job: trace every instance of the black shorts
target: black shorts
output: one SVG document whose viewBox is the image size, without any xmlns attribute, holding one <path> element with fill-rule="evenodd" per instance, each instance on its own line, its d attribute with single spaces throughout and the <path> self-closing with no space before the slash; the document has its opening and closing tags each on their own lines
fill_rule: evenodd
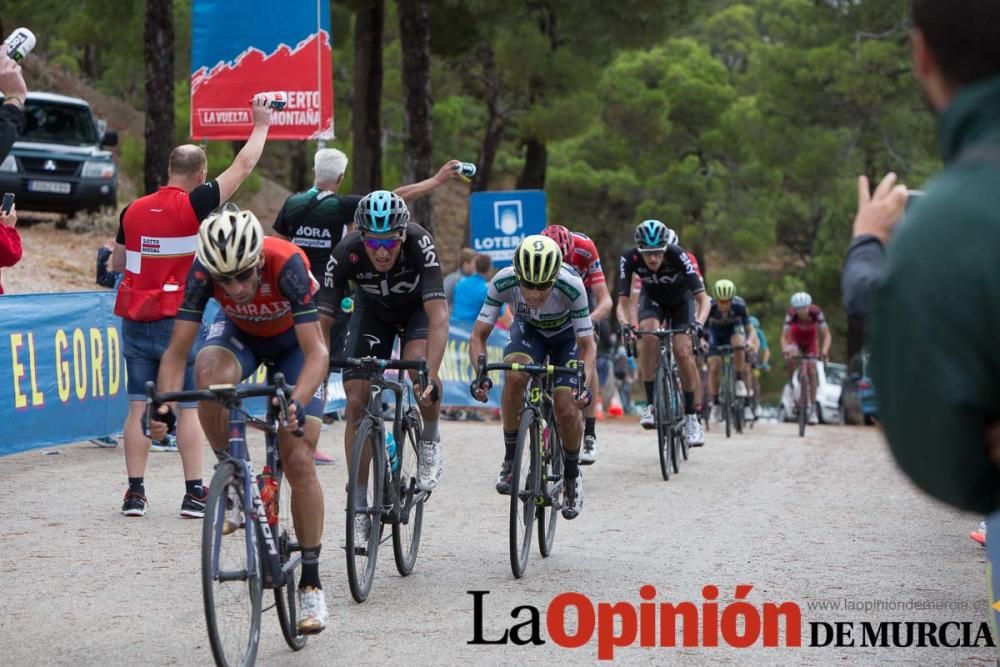
<svg viewBox="0 0 1000 667">
<path fill-rule="evenodd" d="M 690 290 L 676 296 L 671 295 L 670 299 L 649 295 L 645 289 L 641 291 L 638 307 L 638 313 L 639 321 L 650 318 L 655 318 L 669 328 L 683 328 L 694 324 L 695 309 L 692 296 Z"/>
<path fill-rule="evenodd" d="M 567 366 L 569 361 L 579 359 L 576 334 L 572 327 L 568 328 L 563 332 L 550 337 L 543 336 L 538 329 L 516 317 L 509 331 L 509 339 L 504 351 L 505 360 L 511 355 L 517 353 L 529 356 L 534 363 L 543 363 L 548 357 L 548 363 L 557 366 Z M 577 384 L 576 376 L 559 375 L 555 377 L 554 385 L 576 388 Z"/>
<path fill-rule="evenodd" d="M 372 356 L 382 359 L 391 359 L 396 337 L 400 337 L 402 348 L 412 340 L 426 340 L 429 332 L 429 321 L 421 301 L 416 307 L 400 314 L 391 315 L 381 308 L 368 306 L 363 298 L 355 300 L 355 306 L 349 322 L 343 349 L 343 356 L 356 358 Z M 368 378 L 367 373 L 361 369 L 348 368 L 343 371 L 343 381 Z M 331 340 L 331 348 L 336 347 L 336 341 Z"/>
</svg>

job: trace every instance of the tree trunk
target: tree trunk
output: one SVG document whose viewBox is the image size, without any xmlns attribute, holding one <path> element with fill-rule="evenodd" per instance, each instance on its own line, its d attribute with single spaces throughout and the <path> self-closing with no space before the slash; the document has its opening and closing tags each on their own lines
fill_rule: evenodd
<svg viewBox="0 0 1000 667">
<path fill-rule="evenodd" d="M 492 168 L 502 140 L 506 122 L 501 108 L 502 86 L 496 67 L 495 54 L 491 46 L 483 46 L 477 55 L 482 67 L 482 78 L 485 84 L 485 100 L 487 108 L 487 123 L 486 132 L 477 157 L 477 172 L 472 181 L 471 191 L 475 192 L 488 189 Z"/>
<path fill-rule="evenodd" d="M 521 174 L 518 179 L 517 184 L 518 189 L 544 189 L 547 164 L 547 145 L 533 138 L 524 141 L 525 151 L 525 163 Z"/>
<path fill-rule="evenodd" d="M 167 181 L 168 160 L 174 131 L 174 38 L 172 0 L 147 0 L 144 33 L 145 88 L 146 96 L 144 184 L 146 193 L 151 193 Z"/>
<path fill-rule="evenodd" d="M 430 82 L 430 26 L 427 0 L 398 0 L 402 54 L 402 78 L 405 110 L 404 121 L 404 143 L 403 182 L 414 183 L 432 176 L 432 102 Z M 432 197 L 424 197 L 410 205 L 411 218 L 433 234 Z"/>
<path fill-rule="evenodd" d="M 363 0 L 356 13 L 354 41 L 354 81 L 352 107 L 352 175 L 353 191 L 357 193 L 367 193 L 382 187 L 382 171 L 381 102 L 383 75 L 382 43 L 385 13 L 384 0 Z"/>
<path fill-rule="evenodd" d="M 308 151 L 308 143 L 304 141 L 292 143 L 289 159 L 290 161 L 290 186 L 293 192 L 300 192 L 310 188 L 310 169 Z"/>
</svg>

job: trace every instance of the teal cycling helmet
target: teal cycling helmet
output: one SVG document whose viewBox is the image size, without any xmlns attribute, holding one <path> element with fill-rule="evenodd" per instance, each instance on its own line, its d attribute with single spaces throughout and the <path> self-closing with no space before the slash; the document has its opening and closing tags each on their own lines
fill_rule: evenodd
<svg viewBox="0 0 1000 667">
<path fill-rule="evenodd" d="M 398 195 L 392 192 L 383 190 L 377 190 L 366 195 L 359 201 L 354 218 L 354 222 L 361 231 L 372 233 L 387 233 L 404 229 L 409 221 L 409 212 L 405 201 Z"/>
<path fill-rule="evenodd" d="M 665 224 L 658 220 L 650 219 L 644 221 L 637 226 L 634 235 L 634 239 L 636 244 L 640 250 L 660 250 L 665 249 L 669 242 L 669 231 Z"/>
<path fill-rule="evenodd" d="M 755 316 L 750 316 L 749 319 L 749 323 L 755 328 L 760 328 L 760 324 L 759 319 Z"/>
</svg>

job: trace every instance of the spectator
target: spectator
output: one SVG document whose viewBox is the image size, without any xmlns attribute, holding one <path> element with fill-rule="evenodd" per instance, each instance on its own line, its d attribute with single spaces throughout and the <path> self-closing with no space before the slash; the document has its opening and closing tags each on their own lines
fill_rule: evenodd
<svg viewBox="0 0 1000 667">
<path fill-rule="evenodd" d="M 444 287 L 448 304 L 452 306 L 454 302 L 454 294 L 455 288 L 459 280 L 472 275 L 474 271 L 474 261 L 477 253 L 468 247 L 460 249 L 458 254 L 456 264 L 456 269 L 444 277 Z"/>
<path fill-rule="evenodd" d="M 124 275 L 120 272 L 110 270 L 108 266 L 109 261 L 113 253 L 114 245 L 114 239 L 109 239 L 106 244 L 97 250 L 96 276 L 96 283 L 101 286 L 113 289 L 117 287 Z"/>
<path fill-rule="evenodd" d="M 143 516 L 146 506 L 144 475 L 151 441 L 144 435 L 141 420 L 145 405 L 144 383 L 156 380 L 160 361 L 170 339 L 175 316 L 182 301 L 188 272 L 193 262 L 200 222 L 230 197 L 253 170 L 262 153 L 272 113 L 263 101 L 254 101 L 252 108 L 254 126 L 249 138 L 230 166 L 214 180 L 207 182 L 207 159 L 203 149 L 193 145 L 181 145 L 170 153 L 168 169 L 168 182 L 156 192 L 137 199 L 122 211 L 112 259 L 112 270 L 126 272 L 116 299 L 115 313 L 122 318 L 122 341 L 127 373 L 127 391 L 130 402 L 124 430 L 124 443 L 128 483 L 122 510 L 126 516 Z M 203 517 L 206 492 L 202 482 L 204 436 L 193 404 L 182 405 L 177 424 L 177 438 L 185 479 L 185 492 L 180 512 L 184 517 L 199 518 Z M 193 350 L 185 374 L 185 389 L 194 389 Z"/>
<path fill-rule="evenodd" d="M 897 462 L 918 486 L 935 497 L 961 509 L 987 513 L 986 556 L 993 565 L 991 600 L 1000 598 L 1000 472 L 997 456 L 1000 415 L 1000 349 L 995 345 L 993 319 L 1000 280 L 1000 212 L 994 203 L 1000 184 L 1000 3 L 977 0 L 913 0 L 912 49 L 916 76 L 937 117 L 938 141 L 946 166 L 925 188 L 926 195 L 913 202 L 887 251 L 870 307 L 873 381 L 878 390 L 879 416 Z M 928 269 L 928 261 L 961 275 L 961 283 L 946 280 Z"/>
<path fill-rule="evenodd" d="M 454 289 L 454 302 L 451 313 L 451 320 L 458 322 L 472 322 L 476 320 L 486 298 L 488 283 L 492 273 L 492 259 L 490 255 L 484 254 L 476 254 L 473 261 L 474 273 L 459 280 Z M 508 309 L 504 309 L 497 324 L 503 324 L 503 328 L 509 328 L 512 317 Z"/>
<path fill-rule="evenodd" d="M 8 214 L 4 214 L 0 210 L 0 267 L 12 267 L 22 258 L 22 248 L 20 236 L 16 228 L 17 217 L 16 206 L 12 206 Z M 0 282 L 0 296 L 4 293 Z"/>
<path fill-rule="evenodd" d="M 3 97 L 3 103 L 0 107 L 0 163 L 6 158 L 14 143 L 23 131 L 25 124 L 25 117 L 23 111 L 27 93 L 27 88 L 19 65 L 7 56 L 5 51 L 0 48 L 0 93 Z"/>
</svg>

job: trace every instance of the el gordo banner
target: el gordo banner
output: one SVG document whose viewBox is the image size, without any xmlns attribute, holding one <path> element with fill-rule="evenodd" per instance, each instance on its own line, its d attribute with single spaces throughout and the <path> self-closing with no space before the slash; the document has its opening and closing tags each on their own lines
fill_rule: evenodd
<svg viewBox="0 0 1000 667">
<path fill-rule="evenodd" d="M 284 92 L 287 102 L 284 109 L 273 111 L 269 139 L 332 139 L 334 134 L 333 89 L 329 0 L 301 0 L 285 3 L 268 0 L 194 0 L 192 14 L 191 135 L 193 139 L 241 140 L 247 138 L 252 128 L 251 99 L 257 92 Z"/>
</svg>

